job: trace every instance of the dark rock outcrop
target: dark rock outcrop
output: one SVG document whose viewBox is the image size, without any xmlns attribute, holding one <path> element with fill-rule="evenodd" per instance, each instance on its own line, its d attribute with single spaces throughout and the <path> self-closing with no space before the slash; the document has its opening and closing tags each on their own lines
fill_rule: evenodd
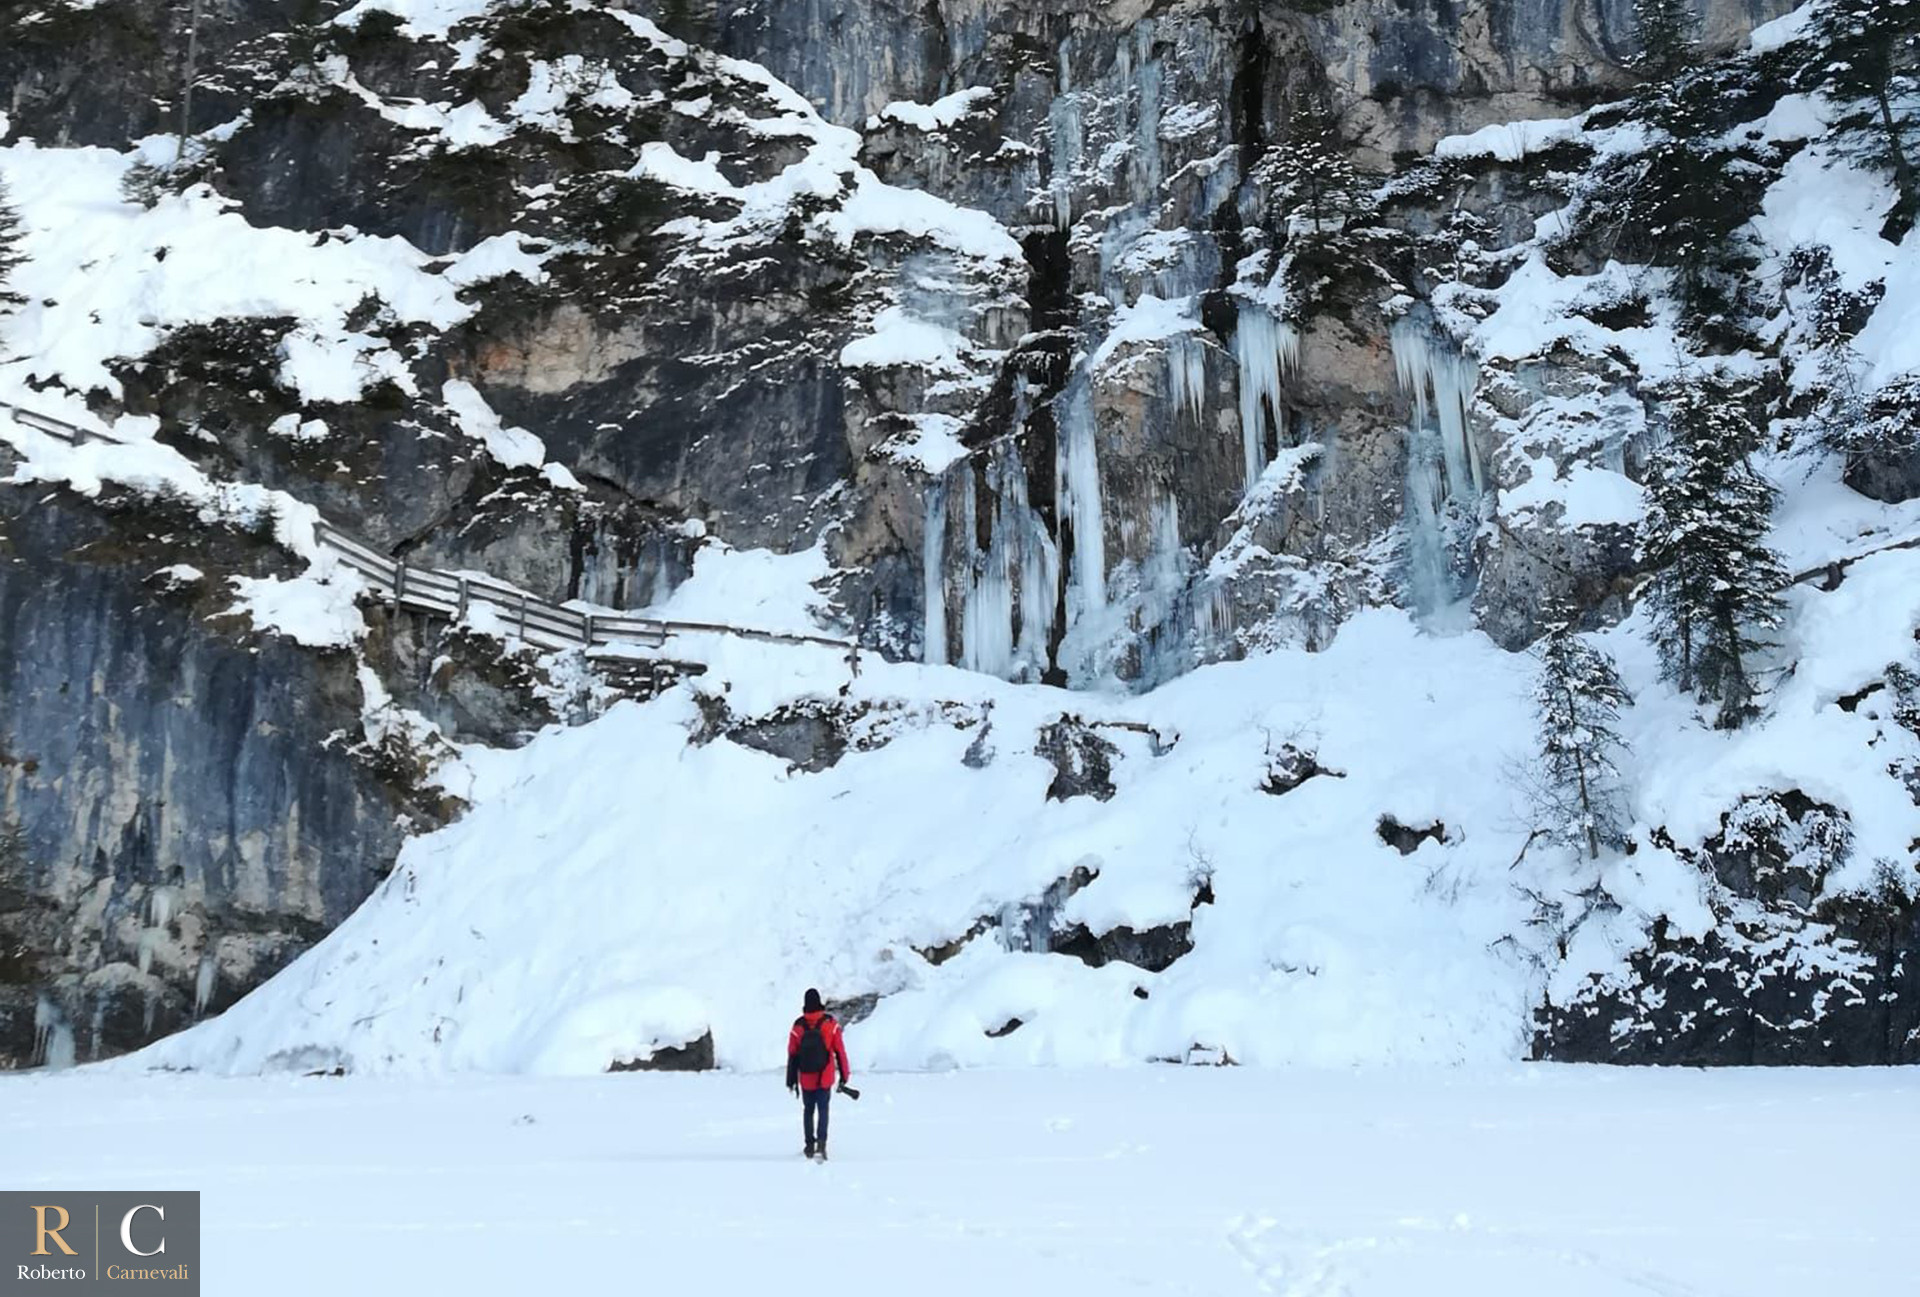
<svg viewBox="0 0 1920 1297">
<path fill-rule="evenodd" d="M 1036 740 L 1033 751 L 1053 764 L 1056 773 L 1046 793 L 1048 800 L 1064 801 L 1078 796 L 1090 796 L 1099 801 L 1111 800 L 1116 790 L 1112 778 L 1113 764 L 1119 749 L 1076 718 L 1063 717 L 1042 730 Z"/>
<path fill-rule="evenodd" d="M 1304 750 L 1291 743 L 1283 743 L 1269 752 L 1267 776 L 1262 784 L 1263 791 L 1273 795 L 1282 795 L 1292 791 L 1311 779 L 1320 776 L 1344 778 L 1344 772 L 1327 768 L 1320 763 L 1316 752 Z"/>
<path fill-rule="evenodd" d="M 654 1049 L 647 1057 L 611 1061 L 605 1070 L 610 1073 L 641 1071 L 665 1071 L 674 1072 L 707 1071 L 716 1068 L 713 1034 L 709 1031 L 695 1040 L 676 1046 L 665 1046 Z"/>
<path fill-rule="evenodd" d="M 1126 963 L 1154 972 L 1164 971 L 1193 948 L 1190 922 L 1185 920 L 1139 931 L 1127 926 L 1117 926 L 1096 936 L 1084 925 L 1075 925 L 1055 933 L 1048 946 L 1052 952 L 1077 958 L 1092 968 L 1115 962 Z"/>
<path fill-rule="evenodd" d="M 1443 843 L 1447 842 L 1446 827 L 1442 822 L 1417 827 L 1403 824 L 1390 815 L 1383 815 L 1378 822 L 1376 832 L 1382 842 L 1393 847 L 1403 855 L 1411 855 L 1427 842 Z"/>
<path fill-rule="evenodd" d="M 726 732 L 727 739 L 741 746 L 768 753 L 788 761 L 792 770 L 812 773 L 828 769 L 837 763 L 848 749 L 847 720 L 841 709 L 825 704 L 799 703 L 778 710 L 766 716 L 735 723 Z"/>
</svg>

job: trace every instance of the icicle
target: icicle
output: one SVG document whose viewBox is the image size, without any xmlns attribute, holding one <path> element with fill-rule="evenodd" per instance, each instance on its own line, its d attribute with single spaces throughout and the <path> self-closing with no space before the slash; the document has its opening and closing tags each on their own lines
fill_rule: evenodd
<svg viewBox="0 0 1920 1297">
<path fill-rule="evenodd" d="M 1484 489 L 1482 463 L 1468 423 L 1468 408 L 1480 377 L 1475 362 L 1452 351 L 1436 352 L 1429 329 L 1414 319 L 1402 319 L 1393 326 L 1390 339 L 1399 386 L 1413 400 L 1413 424 L 1425 427 L 1431 414 L 1437 420 L 1448 495 L 1462 498 L 1479 495 Z"/>
<path fill-rule="evenodd" d="M 1270 407 L 1275 420 L 1277 440 L 1284 441 L 1282 386 L 1297 365 L 1299 342 L 1297 330 L 1258 305 L 1242 303 L 1235 328 L 1235 355 L 1239 372 L 1240 414 L 1245 472 L 1244 490 L 1250 492 L 1265 468 L 1266 409 Z"/>
<path fill-rule="evenodd" d="M 944 475 L 931 483 L 926 494 L 923 545 L 923 592 L 924 604 L 923 659 L 929 665 L 945 665 L 948 661 L 944 571 L 948 481 Z"/>
<path fill-rule="evenodd" d="M 34 1023 L 35 1037 L 35 1056 L 47 1069 L 56 1070 L 74 1067 L 76 1059 L 75 1043 L 72 1029 L 51 999 L 43 992 L 36 996 Z"/>
<path fill-rule="evenodd" d="M 1168 340 L 1169 392 L 1176 410 L 1187 410 L 1197 423 L 1203 416 L 1206 381 L 1206 363 L 1205 344 L 1192 334 L 1179 334 Z"/>
<path fill-rule="evenodd" d="M 193 1015 L 196 1020 L 203 1016 L 211 1002 L 217 985 L 218 965 L 213 953 L 202 954 L 196 971 L 193 1006 Z"/>
<path fill-rule="evenodd" d="M 174 911 L 174 896 L 171 888 L 164 886 L 153 888 L 149 900 L 149 918 L 148 927 L 153 928 L 165 928 L 171 921 Z"/>
<path fill-rule="evenodd" d="M 146 928 L 140 934 L 137 946 L 137 967 L 142 977 L 149 974 L 155 948 L 164 935 L 163 930 L 158 928 Z"/>
<path fill-rule="evenodd" d="M 1413 423 L 1424 426 L 1428 418 L 1428 392 L 1432 375 L 1432 360 L 1431 339 L 1427 329 L 1409 318 L 1394 323 L 1390 332 L 1390 343 L 1399 386 L 1414 402 Z"/>
<path fill-rule="evenodd" d="M 1225 583 L 1217 580 L 1208 580 L 1200 588 L 1192 604 L 1193 627 L 1196 635 L 1203 644 L 1211 646 L 1231 637 L 1238 628 L 1229 591 Z"/>
</svg>

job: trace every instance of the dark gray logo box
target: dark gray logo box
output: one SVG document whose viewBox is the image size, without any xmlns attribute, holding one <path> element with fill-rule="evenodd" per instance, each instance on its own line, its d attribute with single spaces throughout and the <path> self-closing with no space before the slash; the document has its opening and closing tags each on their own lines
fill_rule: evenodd
<svg viewBox="0 0 1920 1297">
<path fill-rule="evenodd" d="M 197 1297 L 200 1292 L 200 1195 L 198 1191 L 110 1191 L 33 1190 L 0 1192 L 0 1296 L 140 1292 L 175 1297 Z"/>
</svg>

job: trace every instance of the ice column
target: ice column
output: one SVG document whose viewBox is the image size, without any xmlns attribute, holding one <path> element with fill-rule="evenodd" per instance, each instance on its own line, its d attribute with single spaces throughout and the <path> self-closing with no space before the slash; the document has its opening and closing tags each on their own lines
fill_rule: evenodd
<svg viewBox="0 0 1920 1297">
<path fill-rule="evenodd" d="M 1170 491 L 1153 506 L 1152 518 L 1153 534 L 1152 547 L 1141 567 L 1137 620 L 1148 636 L 1141 673 L 1144 682 L 1150 685 L 1180 674 L 1189 663 L 1191 642 L 1182 614 L 1188 590 L 1189 562 L 1181 540 L 1177 497 Z"/>
<path fill-rule="evenodd" d="M 1072 535 L 1072 554 L 1068 585 L 1068 628 L 1106 606 L 1104 528 L 1096 436 L 1089 378 L 1083 371 L 1075 375 L 1059 399 L 1056 468 L 1060 514 Z"/>
<path fill-rule="evenodd" d="M 1154 22 L 1143 18 L 1135 27 L 1136 56 L 1139 62 L 1135 77 L 1137 93 L 1137 110 L 1135 152 L 1135 195 L 1152 196 L 1161 184 L 1161 104 L 1163 83 L 1162 64 L 1152 57 Z"/>
<path fill-rule="evenodd" d="M 929 485 L 925 500 L 923 547 L 923 588 L 924 604 L 923 659 L 929 665 L 945 665 L 947 661 L 947 633 L 944 570 L 948 480 L 944 474 Z M 961 471 L 967 471 L 962 460 Z"/>
<path fill-rule="evenodd" d="M 1052 175 L 1051 188 L 1057 227 L 1066 230 L 1072 223 L 1072 188 L 1074 175 L 1080 163 L 1083 137 L 1083 124 L 1079 99 L 1071 90 L 1071 37 L 1063 39 L 1058 47 L 1059 77 L 1057 94 L 1049 109 L 1049 126 Z"/>
<path fill-rule="evenodd" d="M 202 955 L 196 970 L 193 1011 L 193 1016 L 196 1021 L 203 1015 L 211 1002 L 217 984 L 218 964 L 213 954 L 209 952 Z"/>
<path fill-rule="evenodd" d="M 967 578 L 961 622 L 961 665 L 968 669 L 1003 676 L 1011 672 L 1013 656 L 1013 587 L 1003 515 L 990 496 L 984 506 L 994 511 L 986 553 L 976 553 Z M 980 508 L 974 474 L 970 471 L 965 476 L 961 496 L 962 535 L 977 537 Z"/>
<path fill-rule="evenodd" d="M 1059 579 L 1059 551 L 1032 507 L 1026 468 L 1016 446 L 1008 445 L 1000 454 L 997 478 L 1008 525 L 1017 526 L 1020 586 L 1018 655 L 1022 663 L 1044 668 L 1052 630 Z"/>
</svg>

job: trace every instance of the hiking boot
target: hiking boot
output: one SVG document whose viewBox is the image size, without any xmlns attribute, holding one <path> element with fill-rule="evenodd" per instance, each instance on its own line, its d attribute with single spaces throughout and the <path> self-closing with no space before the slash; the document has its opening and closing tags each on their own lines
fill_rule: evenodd
<svg viewBox="0 0 1920 1297">
<path fill-rule="evenodd" d="M 803 1152 L 803 1156 L 810 1159 L 814 1157 L 816 1152 L 816 1144 L 812 1142 L 807 1142 L 804 1147 Z"/>
<path fill-rule="evenodd" d="M 827 1147 L 825 1141 L 821 1141 L 815 1145 L 815 1155 L 817 1159 L 823 1162 L 827 1160 Z"/>
</svg>

